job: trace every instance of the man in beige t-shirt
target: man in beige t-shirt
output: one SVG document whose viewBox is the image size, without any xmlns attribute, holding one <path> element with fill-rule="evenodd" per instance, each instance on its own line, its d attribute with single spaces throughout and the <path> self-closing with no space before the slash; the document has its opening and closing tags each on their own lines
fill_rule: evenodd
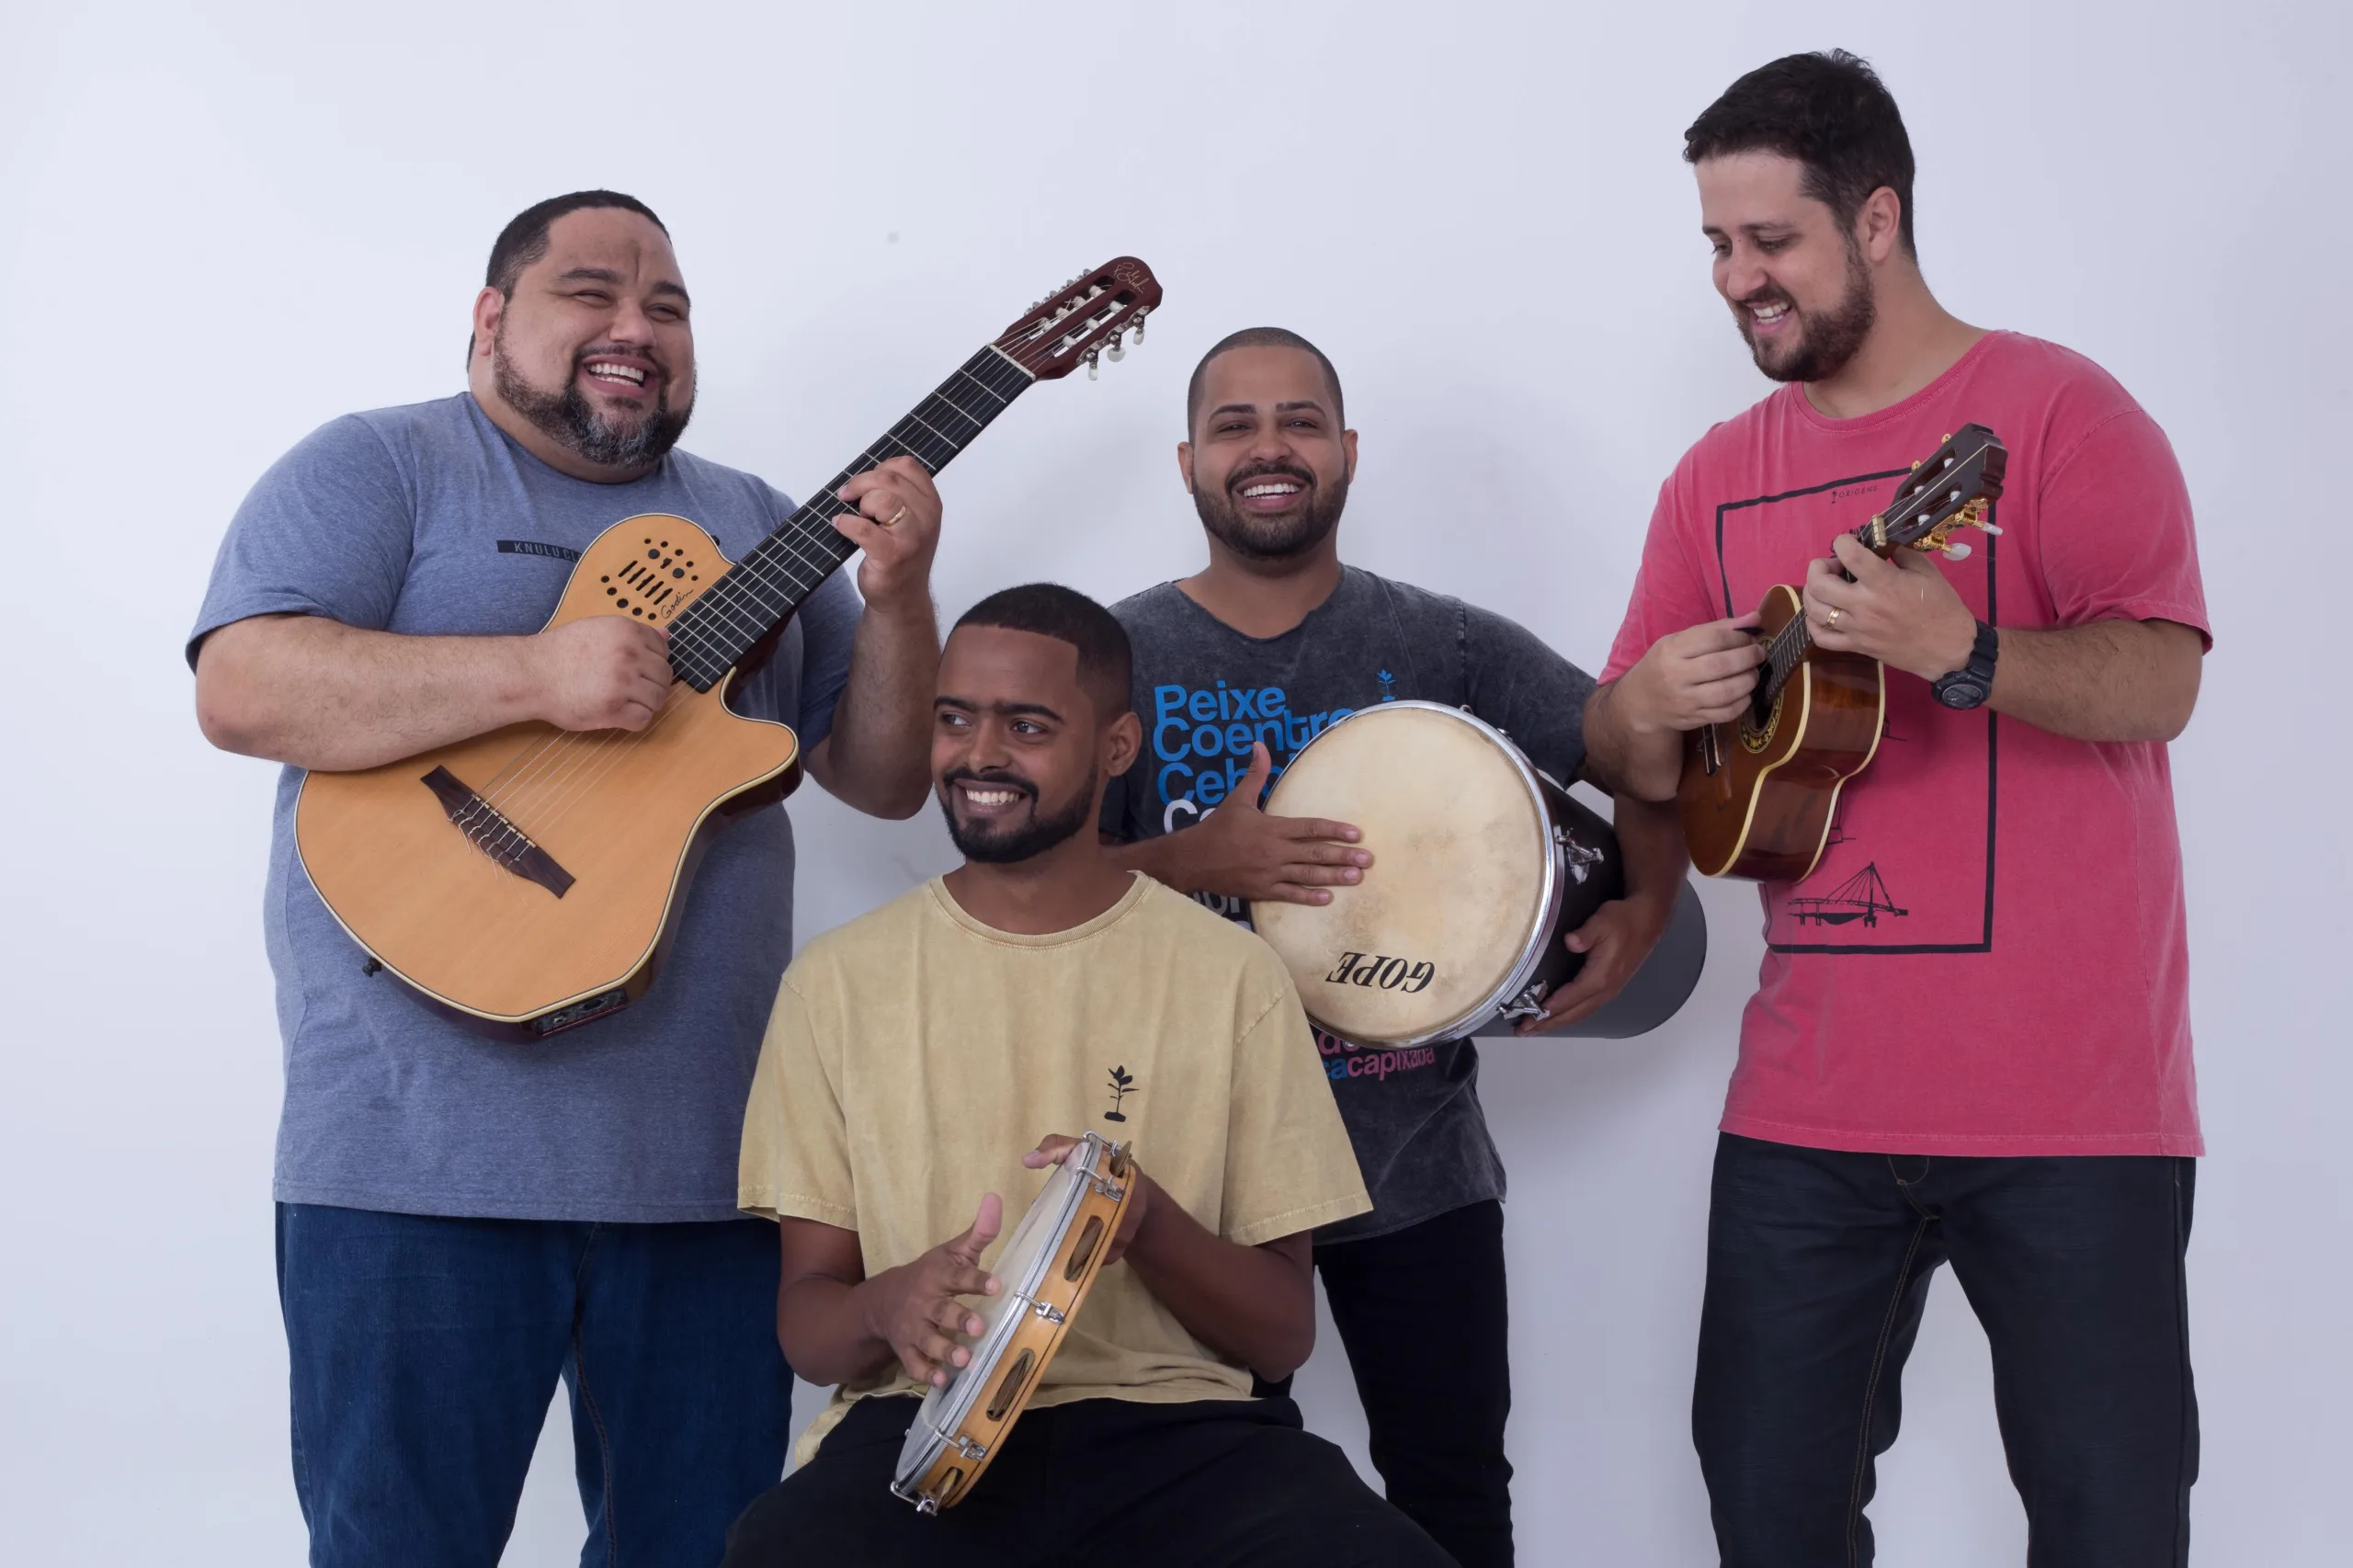
<svg viewBox="0 0 2353 1568">
<path fill-rule="evenodd" d="M 995 1564 L 1108 1550 L 1128 1568 L 1182 1563 L 1447 1564 L 1450 1559 L 1362 1483 L 1336 1448 L 1306 1433 L 1290 1399 L 1250 1399 L 1253 1374 L 1279 1380 L 1307 1358 L 1314 1327 L 1308 1232 L 1370 1207 L 1346 1134 L 1285 966 L 1254 936 L 1101 856 L 1094 831 L 1106 785 L 1137 752 L 1126 635 L 1106 609 L 1070 589 L 1039 584 L 994 595 L 960 620 L 943 653 L 932 757 L 935 785 L 964 866 L 810 945 L 782 981 L 746 1113 L 741 1166 L 741 1206 L 778 1219 L 782 1252 L 779 1339 L 801 1376 L 839 1387 L 804 1442 L 801 1469 L 750 1507 L 730 1536 L 729 1568 L 814 1562 Z M 970 1496 L 938 1517 L 922 1517 L 888 1490 L 918 1396 L 970 1363 L 965 1338 L 983 1327 L 968 1299 L 988 1295 L 1006 1208 L 1024 1209 L 1076 1132 L 1131 1142 L 1142 1175 L 1109 1257 L 1024 1416 Z"/>
</svg>

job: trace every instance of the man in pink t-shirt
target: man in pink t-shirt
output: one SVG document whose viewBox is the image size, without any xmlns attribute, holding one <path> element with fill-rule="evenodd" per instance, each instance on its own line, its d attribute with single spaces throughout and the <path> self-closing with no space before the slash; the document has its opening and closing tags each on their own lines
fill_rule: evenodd
<svg viewBox="0 0 2353 1568">
<path fill-rule="evenodd" d="M 2001 1426 L 2038 1565 L 2184 1562 L 2198 1441 L 2183 1279 L 2199 1136 L 2188 1017 L 2184 893 L 2165 747 L 2189 719 L 2208 634 L 2187 491 L 2163 431 L 2102 369 L 2056 345 L 1961 323 L 1929 294 L 1913 249 L 1912 154 L 1896 105 L 1864 62 L 1838 52 L 1790 56 L 1742 77 L 1686 133 L 1719 289 L 1775 393 L 1701 437 L 1662 487 L 1630 608 L 1585 724 L 1597 767 L 1656 801 L 1675 794 L 1685 733 L 1745 708 L 1762 659 L 1752 614 L 1769 585 L 1801 583 L 1813 640 L 1883 664 L 1885 733 L 1873 762 L 1844 791 L 1821 858 L 1802 881 L 1761 887 L 1767 954 L 1743 1023 L 1715 1170 L 1693 1425 L 1725 1564 L 1869 1563 L 1873 1460 L 1895 1439 L 1899 1377 L 1937 1265 L 1949 1259 L 1990 1338 Z M 1991 426 L 2008 449 L 2002 495 L 1964 558 L 1876 557 L 1852 538 L 1914 462 L 1969 422 Z"/>
</svg>

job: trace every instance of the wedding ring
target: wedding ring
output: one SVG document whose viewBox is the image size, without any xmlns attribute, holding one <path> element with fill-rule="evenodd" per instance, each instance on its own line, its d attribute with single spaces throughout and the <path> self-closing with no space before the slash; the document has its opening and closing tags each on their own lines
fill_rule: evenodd
<svg viewBox="0 0 2353 1568">
<path fill-rule="evenodd" d="M 1825 629 L 1835 630 L 1840 612 L 1838 608 L 1835 607 L 1829 609 L 1825 621 Z"/>
<path fill-rule="evenodd" d="M 890 517 L 883 520 L 882 526 L 889 527 L 896 525 L 907 515 L 908 507 L 904 505 Z"/>
</svg>

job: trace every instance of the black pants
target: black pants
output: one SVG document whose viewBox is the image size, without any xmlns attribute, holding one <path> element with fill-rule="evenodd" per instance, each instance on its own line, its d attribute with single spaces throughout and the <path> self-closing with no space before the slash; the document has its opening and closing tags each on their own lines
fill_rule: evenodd
<svg viewBox="0 0 2353 1568">
<path fill-rule="evenodd" d="M 1488 1199 L 1385 1235 L 1316 1246 L 1313 1256 L 1366 1415 L 1370 1453 L 1390 1500 L 1467 1568 L 1510 1568 L 1514 1559 L 1508 1462 L 1503 1439 L 1510 1405 L 1506 1296 L 1501 1203 Z M 1290 1380 L 1260 1392 L 1290 1392 Z"/>
<path fill-rule="evenodd" d="M 1900 1371 L 1914 1343 L 1933 1270 L 1948 1258 L 1990 1342 L 1997 1414 L 2011 1474 L 2029 1516 L 2030 1568 L 2162 1568 L 2188 1562 L 2188 1503 L 2198 1463 L 2197 1412 L 2188 1348 L 2185 1262 L 2196 1176 L 2192 1159 L 2150 1156 L 1982 1158 L 1834 1153 L 1722 1135 L 1716 1156 L 1693 1425 L 1725 1568 L 1864 1568 L 1874 1555 L 1865 1508 L 1874 1491 L 1874 1461 L 1897 1437 Z"/>
<path fill-rule="evenodd" d="M 857 1403 L 811 1461 L 753 1504 L 731 1530 L 723 1568 L 798 1568 L 816 1564 L 880 1568 L 935 1564 L 990 1568 L 1100 1562 L 1130 1568 L 1445 1568 L 1449 1559 L 1419 1528 L 1366 1488 L 1337 1448 L 1304 1431 L 1296 1407 L 1287 1398 L 1156 1405 L 1099 1399 L 1027 1412 L 967 1499 L 926 1517 L 888 1491 L 917 1400 L 886 1396 Z"/>
</svg>

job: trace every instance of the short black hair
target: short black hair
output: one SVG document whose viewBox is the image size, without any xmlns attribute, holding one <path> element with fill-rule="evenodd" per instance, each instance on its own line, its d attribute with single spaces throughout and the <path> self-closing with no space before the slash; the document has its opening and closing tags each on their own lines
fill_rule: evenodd
<svg viewBox="0 0 2353 1568">
<path fill-rule="evenodd" d="M 521 271 L 546 256 L 551 227 L 555 220 L 577 210 L 598 209 L 621 209 L 644 217 L 668 236 L 666 226 L 648 206 L 633 197 L 604 188 L 574 192 L 538 202 L 512 219 L 494 241 L 486 269 L 484 283 L 510 299 Z"/>
<path fill-rule="evenodd" d="M 1779 153 L 1803 164 L 1802 191 L 1828 206 L 1849 235 L 1862 203 L 1880 187 L 1893 189 L 1900 202 L 1900 237 L 1907 253 L 1915 256 L 1914 154 L 1896 102 L 1866 61 L 1844 50 L 1790 54 L 1742 75 L 1686 131 L 1684 158 L 1694 165 L 1706 158 L 1758 151 Z"/>
<path fill-rule="evenodd" d="M 649 220 L 667 237 L 670 232 L 650 207 L 630 195 L 605 189 L 592 189 L 546 199 L 521 211 L 506 225 L 494 243 L 485 272 L 484 284 L 510 301 L 521 272 L 546 256 L 552 222 L 574 211 L 594 209 L 620 209 L 634 212 Z M 470 334 L 467 356 L 472 362 L 475 338 Z"/>
<path fill-rule="evenodd" d="M 1114 718 L 1131 710 L 1132 646 L 1124 627 L 1108 608 L 1087 596 L 1057 583 L 1034 583 L 1000 590 L 981 600 L 960 617 L 951 631 L 972 626 L 1024 631 L 1063 641 L 1077 649 L 1077 675 L 1104 719 Z"/>
<path fill-rule="evenodd" d="M 1334 402 L 1333 419 L 1345 428 L 1346 421 L 1340 379 L 1330 359 L 1313 344 L 1295 332 L 1281 327 L 1261 326 L 1240 330 L 1217 342 L 1199 360 L 1188 382 L 1187 403 L 1187 429 L 1188 437 L 1197 420 L 1203 395 L 1203 385 L 1208 366 L 1218 358 L 1235 349 L 1256 347 L 1285 347 L 1302 351 L 1313 357 L 1320 365 L 1330 387 Z"/>
</svg>

